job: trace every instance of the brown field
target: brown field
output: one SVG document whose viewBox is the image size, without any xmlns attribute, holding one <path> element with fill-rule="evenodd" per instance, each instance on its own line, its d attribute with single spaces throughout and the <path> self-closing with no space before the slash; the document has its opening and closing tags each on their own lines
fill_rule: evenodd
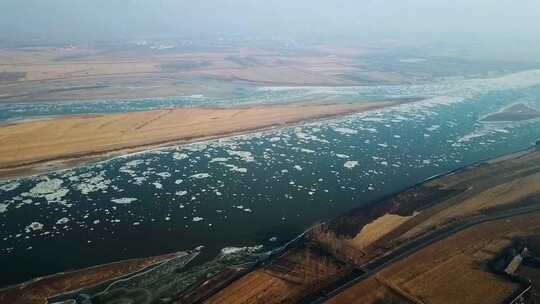
<svg viewBox="0 0 540 304">
<path fill-rule="evenodd" d="M 540 195 L 540 155 L 538 151 L 520 158 L 492 163 L 481 168 L 446 177 L 433 182 L 443 188 L 459 188 L 467 190 L 430 209 L 426 210 L 427 217 L 421 222 L 401 236 L 401 240 L 410 239 L 446 225 L 469 217 L 488 212 L 493 209 L 508 208 L 532 197 Z"/>
<path fill-rule="evenodd" d="M 503 277 L 490 273 L 487 268 L 487 262 L 495 258 L 498 253 L 511 244 L 514 238 L 524 236 L 540 234 L 540 212 L 529 214 L 481 224 L 465 230 L 425 248 L 387 267 L 375 276 L 361 282 L 326 302 L 330 304 L 378 303 L 388 296 L 386 289 L 399 290 L 407 297 L 394 303 L 415 303 L 414 299 L 419 303 L 503 303 L 516 291 L 521 287 Z"/>
<path fill-rule="evenodd" d="M 0 127 L 0 169 L 16 169 L 49 161 L 74 159 L 99 156 L 108 153 L 125 151 L 129 149 L 137 150 L 165 144 L 182 143 L 264 129 L 271 127 L 336 116 L 394 105 L 395 102 L 304 105 L 297 104 L 278 106 L 263 106 L 239 108 L 214 109 L 202 108 L 177 109 L 92 116 L 68 117 L 17 124 Z"/>
<path fill-rule="evenodd" d="M 297 248 L 291 250 L 271 264 L 254 271 L 244 276 L 227 287 L 205 302 L 213 304 L 242 303 L 263 303 L 267 304 L 278 303 L 298 303 L 303 298 L 330 284 L 352 270 L 348 266 L 321 251 L 317 248 L 309 246 Z"/>
<path fill-rule="evenodd" d="M 48 298 L 63 294 L 77 291 L 83 288 L 89 288 L 114 279 L 143 270 L 147 268 L 175 258 L 186 253 L 176 253 L 153 257 L 129 260 L 83 269 L 71 272 L 62 273 L 38 279 L 12 287 L 6 288 L 0 290 L 0 304 L 46 304 Z"/>
<path fill-rule="evenodd" d="M 310 52 L 273 49 L 249 48 L 223 48 L 196 50 L 153 50 L 134 47 L 89 49 L 79 48 L 44 48 L 0 49 L 0 101 L 42 101 L 171 97 L 203 93 L 209 96 L 227 96 L 227 92 L 235 82 L 241 82 L 245 85 L 324 85 L 338 86 L 363 84 L 347 76 L 362 73 L 364 81 L 389 83 L 403 81 L 407 81 L 407 77 L 386 72 L 368 71 L 359 64 L 358 58 L 366 52 L 361 49 L 345 49 L 316 47 Z"/>
<path fill-rule="evenodd" d="M 510 209 L 525 204 L 531 204 L 538 201 L 540 194 L 540 150 L 529 150 L 528 152 L 515 154 L 511 157 L 503 157 L 472 168 L 441 177 L 417 187 L 401 193 L 372 207 L 362 207 L 334 220 L 325 232 L 316 235 L 316 239 L 334 248 L 335 254 L 342 254 L 345 248 L 353 254 L 356 252 L 350 246 L 360 250 L 363 254 L 349 257 L 348 260 L 358 265 L 362 265 L 387 254 L 401 245 L 431 233 L 439 229 L 453 225 L 482 214 L 488 214 L 492 211 Z"/>
</svg>

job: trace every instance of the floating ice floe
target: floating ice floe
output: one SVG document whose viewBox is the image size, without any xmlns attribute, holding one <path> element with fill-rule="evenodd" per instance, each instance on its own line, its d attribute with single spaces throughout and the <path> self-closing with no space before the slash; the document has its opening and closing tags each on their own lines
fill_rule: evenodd
<svg viewBox="0 0 540 304">
<path fill-rule="evenodd" d="M 348 134 L 350 135 L 359 133 L 358 132 L 358 131 L 353 129 L 342 127 L 338 127 L 340 128 L 333 128 L 334 130 L 335 131 L 342 134 Z"/>
<path fill-rule="evenodd" d="M 69 223 L 69 219 L 65 217 L 62 218 L 56 221 L 57 226 L 58 225 L 62 225 L 67 223 L 68 221 Z"/>
<path fill-rule="evenodd" d="M 183 196 L 187 194 L 189 192 L 187 191 L 178 191 L 174 194 L 178 196 Z"/>
<path fill-rule="evenodd" d="M 90 178 L 83 181 L 79 184 L 78 183 L 77 188 L 82 194 L 86 195 L 97 191 L 103 191 L 107 190 L 111 182 L 110 180 L 105 179 L 103 175 L 105 171 L 103 171 L 98 175 Z"/>
<path fill-rule="evenodd" d="M 46 180 L 39 183 L 31 189 L 30 189 L 29 193 L 33 196 L 39 196 L 53 193 L 57 191 L 61 188 L 63 181 L 59 179 L 50 179 L 46 176 Z"/>
<path fill-rule="evenodd" d="M 221 249 L 221 254 L 224 255 L 234 254 L 238 253 L 245 252 L 249 253 L 258 251 L 264 247 L 261 245 L 256 245 L 258 246 L 246 247 L 226 247 Z"/>
<path fill-rule="evenodd" d="M 9 205 L 9 204 L 0 203 L 0 213 L 6 212 Z"/>
<path fill-rule="evenodd" d="M 203 218 L 201 217 L 193 217 L 192 220 L 194 222 L 198 222 L 203 220 Z"/>
<path fill-rule="evenodd" d="M 163 187 L 164 186 L 160 183 L 158 182 L 154 182 L 152 183 L 156 189 L 162 189 Z"/>
<path fill-rule="evenodd" d="M 219 157 L 218 158 L 214 158 L 209 161 L 209 163 L 220 162 L 226 162 L 230 159 L 229 158 Z"/>
<path fill-rule="evenodd" d="M 358 161 L 348 161 L 344 163 L 344 167 L 351 169 L 359 165 Z"/>
<path fill-rule="evenodd" d="M 199 173 L 197 174 L 191 175 L 190 178 L 201 179 L 210 177 L 211 175 L 207 173 Z"/>
<path fill-rule="evenodd" d="M 244 161 L 249 162 L 253 162 L 254 160 L 254 158 L 251 152 L 245 151 L 239 151 L 231 150 L 227 150 L 227 153 L 231 156 L 236 156 L 240 158 Z"/>
<path fill-rule="evenodd" d="M 132 170 L 132 168 L 144 163 L 144 161 L 139 159 L 135 160 L 133 160 L 126 163 L 119 169 L 120 172 L 132 175 L 134 175 L 136 172 Z"/>
<path fill-rule="evenodd" d="M 18 188 L 21 184 L 22 183 L 16 182 L 12 182 L 0 186 L 0 191 L 5 192 L 14 190 Z"/>
<path fill-rule="evenodd" d="M 231 169 L 229 170 L 235 172 L 246 173 L 247 171 L 247 169 L 245 168 L 240 168 L 234 165 L 230 164 L 226 164 L 225 166 Z"/>
<path fill-rule="evenodd" d="M 158 173 L 155 175 L 162 177 L 162 178 L 166 178 L 171 177 L 171 173 L 167 172 L 160 172 L 162 173 Z"/>
<path fill-rule="evenodd" d="M 429 127 L 425 129 L 431 132 L 438 130 L 440 127 L 440 125 L 433 125 L 430 127 Z"/>
<path fill-rule="evenodd" d="M 344 154 L 337 154 L 335 155 L 339 158 L 343 158 L 344 159 L 349 158 L 349 156 Z"/>
<path fill-rule="evenodd" d="M 302 171 L 302 167 L 298 165 L 295 165 L 294 168 L 295 169 L 299 171 Z"/>
<path fill-rule="evenodd" d="M 316 152 L 316 151 L 309 149 L 301 148 L 300 151 L 305 153 L 312 154 Z"/>
<path fill-rule="evenodd" d="M 137 201 L 137 198 L 121 198 L 117 199 L 112 199 L 111 202 L 118 204 L 129 204 L 133 202 Z"/>
<path fill-rule="evenodd" d="M 44 225 L 38 222 L 32 222 L 30 225 L 26 226 L 25 231 L 28 233 L 34 231 L 40 230 L 43 229 Z"/>
<path fill-rule="evenodd" d="M 178 160 L 183 160 L 188 158 L 189 157 L 188 154 L 176 152 L 174 153 L 173 154 L 173 159 Z"/>
</svg>

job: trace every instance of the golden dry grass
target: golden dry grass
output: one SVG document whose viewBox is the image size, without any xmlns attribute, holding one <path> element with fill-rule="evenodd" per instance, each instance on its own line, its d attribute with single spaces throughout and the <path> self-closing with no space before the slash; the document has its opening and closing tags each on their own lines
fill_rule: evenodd
<svg viewBox="0 0 540 304">
<path fill-rule="evenodd" d="M 137 148 L 175 142 L 184 142 L 213 137 L 222 136 L 304 121 L 352 113 L 392 105 L 389 102 L 319 105 L 292 105 L 218 109 L 191 108 L 117 114 L 96 116 L 70 117 L 11 125 L 0 127 L 0 169 L 51 160 L 83 157 L 131 148 Z"/>
<path fill-rule="evenodd" d="M 516 178 L 510 181 L 487 188 L 472 196 L 465 198 L 461 201 L 440 211 L 433 215 L 428 219 L 406 233 L 403 237 L 408 238 L 418 235 L 430 229 L 455 220 L 475 215 L 491 208 L 513 204 L 533 195 L 540 195 L 540 172 L 526 176 Z"/>
<path fill-rule="evenodd" d="M 413 217 L 414 216 L 402 216 L 391 214 L 386 214 L 378 218 L 372 222 L 364 226 L 360 232 L 350 241 L 355 246 L 361 249 L 365 248 L 374 242 L 393 230 Z"/>
</svg>

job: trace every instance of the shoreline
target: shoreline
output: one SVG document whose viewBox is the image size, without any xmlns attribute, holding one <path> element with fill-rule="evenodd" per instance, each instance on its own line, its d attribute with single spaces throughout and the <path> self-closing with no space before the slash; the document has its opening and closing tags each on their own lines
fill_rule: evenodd
<svg viewBox="0 0 540 304">
<path fill-rule="evenodd" d="M 207 134 L 185 133 L 161 136 L 140 142 L 117 143 L 111 142 L 106 143 L 109 147 L 105 149 L 82 148 L 78 151 L 53 154 L 42 153 L 40 158 L 32 158 L 24 160 L 16 159 L 10 163 L 0 163 L 0 181 L 37 175 L 49 172 L 68 169 L 93 162 L 102 161 L 129 154 L 194 143 L 267 131 L 277 128 L 288 127 L 307 123 L 332 119 L 353 114 L 395 106 L 413 101 L 378 101 L 376 102 L 341 103 L 332 103 L 311 105 L 299 104 L 255 106 L 228 108 L 196 108 L 133 112 L 116 114 L 73 116 L 15 124 L 0 127 L 0 137 L 6 128 L 14 128 L 16 133 L 19 128 L 34 127 L 34 126 L 44 128 L 66 121 L 81 120 L 88 120 L 84 123 L 93 123 L 93 120 L 100 120 L 118 116 L 124 117 L 157 114 L 164 116 L 177 112 L 184 116 L 194 111 L 204 111 L 209 112 L 202 122 L 211 123 L 217 119 L 221 119 L 221 124 L 229 123 L 234 126 L 219 125 L 212 129 Z M 254 111 L 259 117 L 269 113 L 275 116 L 262 121 L 247 123 L 239 119 L 234 120 L 238 114 L 250 115 Z M 220 118 L 210 117 L 211 112 L 233 112 L 238 111 L 232 115 Z M 282 119 L 284 111 L 298 112 Z M 14 147 L 18 155 L 24 153 L 24 148 Z M 153 118 L 143 124 L 153 124 Z M 0 156 L 4 152 L 0 150 Z"/>
<path fill-rule="evenodd" d="M 50 298 L 59 297 L 90 288 L 94 288 L 108 282 L 117 280 L 150 270 L 157 266 L 178 258 L 185 257 L 189 257 L 191 253 L 184 251 L 179 251 L 155 256 L 122 260 L 84 268 L 56 273 L 35 278 L 27 281 L 12 285 L 5 286 L 0 288 L 0 303 L 13 303 L 12 301 L 24 300 L 28 303 L 45 303 Z"/>
</svg>

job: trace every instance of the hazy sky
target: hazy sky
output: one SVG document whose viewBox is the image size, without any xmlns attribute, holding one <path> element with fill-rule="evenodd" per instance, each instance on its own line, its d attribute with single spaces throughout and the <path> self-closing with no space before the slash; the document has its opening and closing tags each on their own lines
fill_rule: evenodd
<svg viewBox="0 0 540 304">
<path fill-rule="evenodd" d="M 276 35 L 294 38 L 327 35 L 364 35 L 404 37 L 459 37 L 503 37 L 540 37 L 540 3 L 535 0 L 243 0 L 30 0 L 0 0 L 0 42 L 12 39 L 22 40 L 37 36 L 45 36 L 53 40 L 83 40 L 108 39 L 123 36 L 184 36 L 237 34 L 260 35 Z"/>
</svg>

